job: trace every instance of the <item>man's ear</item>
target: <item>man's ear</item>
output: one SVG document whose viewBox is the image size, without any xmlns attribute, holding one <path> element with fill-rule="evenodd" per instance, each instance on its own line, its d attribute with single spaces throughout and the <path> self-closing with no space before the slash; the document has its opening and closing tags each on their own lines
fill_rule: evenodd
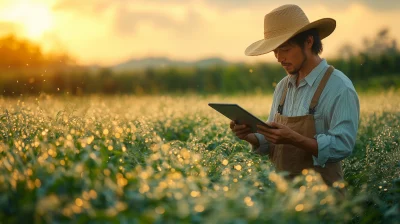
<svg viewBox="0 0 400 224">
<path fill-rule="evenodd" d="M 311 49 L 313 45 L 314 40 L 313 37 L 314 36 L 308 36 L 306 40 L 306 47 L 309 49 Z"/>
</svg>

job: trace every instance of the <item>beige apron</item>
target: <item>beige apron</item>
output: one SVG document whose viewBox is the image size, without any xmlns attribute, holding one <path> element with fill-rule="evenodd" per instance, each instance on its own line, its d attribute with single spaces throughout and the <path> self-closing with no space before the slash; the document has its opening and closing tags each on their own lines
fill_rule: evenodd
<svg viewBox="0 0 400 224">
<path fill-rule="evenodd" d="M 278 171 L 289 171 L 289 178 L 293 178 L 297 175 L 301 174 L 303 169 L 313 169 L 320 173 L 325 183 L 330 186 L 336 181 L 343 180 L 343 174 L 341 162 L 327 163 L 324 168 L 313 165 L 313 161 L 312 154 L 294 146 L 289 144 L 276 144 L 275 147 L 271 147 L 270 154 L 270 158 Z M 334 68 L 330 66 L 324 75 L 312 99 L 309 110 L 309 114 L 302 116 L 288 117 L 282 115 L 283 107 L 288 89 L 288 79 L 287 79 L 285 88 L 278 108 L 278 112 L 275 114 L 274 121 L 287 126 L 291 129 L 306 137 L 312 138 L 316 135 L 314 116 L 315 110 L 320 96 Z"/>
</svg>

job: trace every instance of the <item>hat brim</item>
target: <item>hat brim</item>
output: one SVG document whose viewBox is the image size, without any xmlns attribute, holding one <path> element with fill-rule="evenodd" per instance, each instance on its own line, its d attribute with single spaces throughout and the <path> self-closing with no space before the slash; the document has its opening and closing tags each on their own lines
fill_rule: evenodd
<svg viewBox="0 0 400 224">
<path fill-rule="evenodd" d="M 314 28 L 318 30 L 321 40 L 325 38 L 331 34 L 335 30 L 336 26 L 336 20 L 329 18 L 323 18 L 310 23 L 296 31 L 292 32 L 272 38 L 267 39 L 263 39 L 255 42 L 246 48 L 245 55 L 250 56 L 256 56 L 268 53 L 272 51 L 291 38 L 296 35 L 304 31 Z"/>
</svg>

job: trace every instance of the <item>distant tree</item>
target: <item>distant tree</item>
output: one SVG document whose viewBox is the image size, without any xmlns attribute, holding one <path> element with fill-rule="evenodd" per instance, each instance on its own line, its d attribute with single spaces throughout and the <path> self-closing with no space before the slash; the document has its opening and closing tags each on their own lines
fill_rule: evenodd
<svg viewBox="0 0 400 224">
<path fill-rule="evenodd" d="M 347 43 L 348 44 L 345 44 L 341 47 L 339 48 L 338 52 L 341 58 L 343 58 L 347 60 L 355 56 L 356 55 L 356 51 L 352 45 Z"/>
<path fill-rule="evenodd" d="M 26 39 L 21 39 L 12 34 L 6 36 L 0 37 L 0 54 L 1 58 L 0 63 L 0 70 L 9 69 L 19 69 L 24 68 L 35 69 L 39 68 L 56 69 L 76 64 L 75 60 L 72 57 L 65 53 L 49 53 L 45 54 L 42 50 L 40 45 Z"/>
<path fill-rule="evenodd" d="M 385 54 L 393 54 L 398 52 L 397 46 L 396 39 L 393 38 L 389 36 L 389 30 L 386 28 L 382 28 L 376 35 L 373 39 L 366 38 L 365 37 L 363 42 L 364 44 L 364 49 L 361 51 L 364 53 L 373 56 L 379 56 Z"/>
</svg>

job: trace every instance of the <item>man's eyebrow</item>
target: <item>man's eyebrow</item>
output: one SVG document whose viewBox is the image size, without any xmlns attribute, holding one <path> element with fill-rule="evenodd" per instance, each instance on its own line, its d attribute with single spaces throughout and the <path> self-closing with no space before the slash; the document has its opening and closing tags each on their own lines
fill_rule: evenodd
<svg viewBox="0 0 400 224">
<path fill-rule="evenodd" d="M 285 43 L 279 46 L 275 49 L 272 51 L 275 51 L 282 48 L 288 47 L 291 46 L 287 43 Z"/>
<path fill-rule="evenodd" d="M 283 44 L 277 47 L 280 48 L 288 47 L 291 46 L 287 43 L 285 43 Z"/>
</svg>

